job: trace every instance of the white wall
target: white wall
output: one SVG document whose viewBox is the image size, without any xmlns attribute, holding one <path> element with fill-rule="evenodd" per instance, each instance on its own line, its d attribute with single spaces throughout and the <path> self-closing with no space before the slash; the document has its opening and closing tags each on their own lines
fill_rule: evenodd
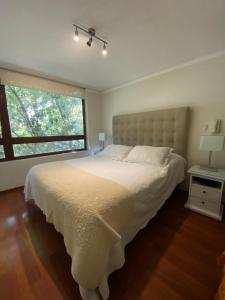
<svg viewBox="0 0 225 300">
<path fill-rule="evenodd" d="M 0 162 L 0 191 L 10 189 L 24 185 L 25 178 L 28 171 L 31 167 L 35 165 L 40 163 L 81 157 L 89 155 L 89 151 L 82 151 L 75 153 L 66 153 L 62 154 L 31 158 L 24 159 L 5 162 Z M 85 98 L 86 102 L 86 118 L 88 141 L 88 149 L 99 147 L 98 137 L 98 133 L 102 130 L 102 104 L 100 95 L 93 91 L 87 90 Z"/>
<path fill-rule="evenodd" d="M 103 94 L 103 121 L 104 129 L 108 135 L 112 135 L 112 116 L 125 113 L 136 112 L 182 106 L 188 106 L 191 108 L 190 131 L 188 146 L 188 161 L 189 165 L 197 163 L 203 164 L 207 162 L 208 157 L 208 153 L 199 151 L 199 139 L 201 134 L 204 133 L 204 125 L 209 121 L 215 119 L 223 119 L 222 129 L 222 133 L 225 134 L 225 55 L 201 62 L 154 77 L 136 83 L 131 85 L 125 86 L 110 92 Z M 225 167 L 225 153 L 213 153 L 213 160 L 216 165 L 220 167 Z"/>
<path fill-rule="evenodd" d="M 86 90 L 86 95 L 85 97 L 87 105 L 86 106 L 87 127 L 88 141 L 89 147 L 90 149 L 99 148 L 98 133 L 102 131 L 102 103 L 101 96 L 100 94 L 90 90 Z"/>
</svg>

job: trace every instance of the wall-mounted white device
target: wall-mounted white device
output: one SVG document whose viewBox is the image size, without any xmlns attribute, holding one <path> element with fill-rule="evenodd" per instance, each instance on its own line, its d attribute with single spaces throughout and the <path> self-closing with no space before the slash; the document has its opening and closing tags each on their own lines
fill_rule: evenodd
<svg viewBox="0 0 225 300">
<path fill-rule="evenodd" d="M 206 124 L 204 130 L 205 128 L 205 131 L 209 134 L 213 134 L 220 133 L 221 128 L 222 120 L 213 120 L 211 121 L 210 121 Z"/>
</svg>

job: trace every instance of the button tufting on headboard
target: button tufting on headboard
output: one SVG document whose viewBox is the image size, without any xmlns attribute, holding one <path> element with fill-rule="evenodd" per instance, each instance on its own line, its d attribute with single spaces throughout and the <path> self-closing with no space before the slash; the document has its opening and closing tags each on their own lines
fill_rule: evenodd
<svg viewBox="0 0 225 300">
<path fill-rule="evenodd" d="M 113 140 L 114 144 L 139 145 L 166 146 L 173 147 L 176 153 L 181 154 L 184 158 L 186 155 L 187 138 L 188 124 L 188 107 L 183 107 L 179 108 L 163 110 L 143 112 L 131 114 L 114 116 L 113 119 Z"/>
</svg>

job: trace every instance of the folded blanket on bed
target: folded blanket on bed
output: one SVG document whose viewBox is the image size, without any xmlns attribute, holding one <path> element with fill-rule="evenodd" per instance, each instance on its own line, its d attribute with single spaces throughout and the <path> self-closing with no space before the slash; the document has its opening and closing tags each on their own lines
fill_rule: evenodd
<svg viewBox="0 0 225 300">
<path fill-rule="evenodd" d="M 97 288 L 102 281 L 106 271 L 109 253 L 112 247 L 121 237 L 122 230 L 132 216 L 133 212 L 133 201 L 130 192 L 124 187 L 117 183 L 92 174 L 82 170 L 76 167 L 72 167 L 63 162 L 55 162 L 36 166 L 31 169 L 27 175 L 25 187 L 25 194 L 26 200 L 33 199 L 46 216 L 48 222 L 53 223 L 57 231 L 62 233 L 67 251 L 72 259 L 72 265 L 71 269 L 74 279 L 82 286 L 88 288 Z"/>
</svg>

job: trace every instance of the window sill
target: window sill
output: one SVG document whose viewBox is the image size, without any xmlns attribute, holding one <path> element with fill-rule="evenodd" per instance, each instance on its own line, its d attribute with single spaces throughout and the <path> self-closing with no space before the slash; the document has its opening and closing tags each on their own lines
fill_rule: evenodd
<svg viewBox="0 0 225 300">
<path fill-rule="evenodd" d="M 58 158 L 61 156 L 68 156 L 66 155 L 72 156 L 77 155 L 75 156 L 82 157 L 90 155 L 88 149 L 80 149 L 78 150 L 60 151 L 61 152 L 48 153 L 25 156 L 15 157 L 14 159 L 10 160 L 4 159 L 0 159 L 0 164 L 5 162 L 5 163 L 17 161 L 23 160 L 34 159 L 39 159 L 43 158 L 44 162 L 47 158 L 50 158 L 51 161 L 53 157 L 54 156 Z"/>
</svg>

